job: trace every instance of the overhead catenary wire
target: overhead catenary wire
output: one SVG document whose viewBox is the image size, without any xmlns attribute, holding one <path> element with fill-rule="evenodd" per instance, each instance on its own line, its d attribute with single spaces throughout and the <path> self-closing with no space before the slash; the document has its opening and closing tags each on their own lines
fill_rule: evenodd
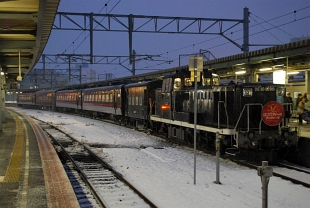
<svg viewBox="0 0 310 208">
<path fill-rule="evenodd" d="M 250 36 L 254 36 L 261 33 L 265 32 L 269 32 L 269 31 L 274 29 L 278 29 L 283 32 L 287 34 L 289 34 L 283 30 L 280 29 L 280 27 L 306 19 L 310 17 L 309 15 L 298 19 L 295 18 L 294 20 L 287 22 L 277 26 L 273 25 L 272 24 L 273 27 L 268 29 L 264 28 L 264 30 L 248 35 Z M 300 11 L 310 8 L 310 6 L 308 6 L 298 10 L 294 10 L 293 12 L 290 12 L 280 16 L 273 18 L 269 20 L 264 20 L 263 23 L 268 23 L 277 19 L 286 17 L 287 16 L 293 14 L 295 14 Z M 176 49 L 166 52 L 160 54 L 158 55 L 163 55 L 169 53 L 174 52 L 188 48 L 193 46 L 193 44 L 186 46 Z M 196 43 L 194 44 L 197 45 L 211 41 L 221 38 L 221 36 L 219 36 L 217 37 Z M 209 47 L 208 50 L 216 48 L 230 43 L 229 41 L 223 43 L 212 47 Z M 249 27 L 251 28 L 255 28 L 253 27 L 261 26 L 262 23 L 258 23 Z M 243 31 L 243 29 L 241 29 L 237 30 L 230 33 L 235 33 Z M 232 40 L 235 41 L 242 40 L 242 37 Z M 154 67 L 157 66 L 164 64 L 166 63 L 158 63 L 160 64 L 155 64 Z M 283 42 L 279 40 L 279 42 L 280 42 L 282 43 Z M 295 37 L 291 35 L 289 35 L 292 37 Z"/>
<path fill-rule="evenodd" d="M 267 32 L 289 24 L 295 23 L 295 22 L 310 18 L 309 14 L 308 16 L 303 17 L 299 19 L 295 19 L 291 21 L 283 23 L 283 24 L 277 26 L 273 26 L 272 28 L 262 30 L 257 32 L 250 35 L 248 36 L 254 36 L 260 34 L 264 32 Z M 176 52 L 176 51 L 191 47 L 192 47 L 192 45 L 188 45 L 181 48 L 177 49 L 167 52 L 159 54 L 159 55 L 163 55 L 168 53 L 171 52 Z M 225 42 L 208 48 L 208 50 L 212 49 L 225 45 L 230 44 L 230 42 L 228 41 Z M 201 41 L 201 42 L 195 44 L 197 44 L 202 43 L 217 39 L 222 38 L 219 36 L 205 41 Z M 152 66 L 148 66 L 148 68 L 153 67 L 155 67 L 154 68 L 165 64 L 167 63 L 159 63 Z M 234 41 L 238 41 L 243 39 L 243 37 L 238 38 L 234 39 Z M 174 61 L 180 59 L 178 58 L 174 58 L 176 59 L 171 59 Z M 256 26 L 260 25 L 258 24 L 254 25 Z M 122 73 L 118 73 L 116 74 L 120 74 Z M 109 71 L 111 70 L 106 70 Z M 115 70 L 114 68 L 113 70 Z"/>
<path fill-rule="evenodd" d="M 296 13 L 309 8 L 310 6 L 297 10 L 293 11 L 277 17 L 273 18 L 272 19 L 260 22 L 255 21 L 257 24 L 250 26 L 250 28 L 259 27 L 257 26 L 262 27 L 262 23 L 267 23 L 273 26 L 272 28 L 264 28 L 264 30 L 259 31 L 252 34 L 250 34 L 250 36 L 254 36 L 261 33 L 265 32 L 269 32 L 274 29 L 278 29 L 283 32 L 286 33 L 285 31 L 280 29 L 282 26 L 290 24 L 309 18 L 309 16 L 302 17 L 300 18 L 296 18 Z M 164 52 L 160 54 L 159 55 L 164 58 L 170 54 L 181 50 L 189 48 L 195 46 L 210 42 L 223 37 L 219 36 L 216 36 L 218 37 L 211 38 L 207 40 L 201 41 L 197 43 L 192 44 L 168 51 L 169 52 Z M 295 19 L 292 21 L 287 22 L 278 26 L 270 23 L 272 21 L 277 20 L 275 19 L 280 19 L 293 14 L 295 15 Z M 143 60 L 146 64 L 147 66 L 141 69 L 159 68 L 157 67 L 167 64 L 166 62 L 162 63 L 157 63 L 151 66 L 147 60 Z M 230 43 L 228 40 L 227 42 L 221 43 L 207 48 L 208 50 L 223 46 Z M 84 39 L 79 45 L 74 48 L 75 52 L 89 36 L 88 34 Z M 228 34 L 235 34 L 239 32 L 243 31 L 243 29 L 240 29 L 235 31 L 227 33 Z M 122 0 L 119 0 L 109 12 L 110 13 L 121 1 Z M 69 49 L 76 41 L 78 38 L 77 39 L 71 43 L 71 44 L 65 51 Z M 242 39 L 243 38 L 235 38 L 234 41 L 238 41 Z M 115 69 L 105 69 L 105 71 L 110 71 L 114 70 L 115 72 Z M 101 12 L 105 7 L 107 11 L 107 9 L 106 4 L 100 11 Z M 178 58 L 172 59 L 170 59 L 174 61 L 179 59 L 179 56 Z M 85 30 L 79 36 L 79 37 L 84 33 L 85 35 Z M 251 13 L 254 17 L 259 18 L 255 15 Z M 282 41 L 278 39 L 278 41 L 282 43 Z M 295 36 L 289 35 L 293 38 Z M 100 22 L 104 20 L 102 18 L 102 20 Z M 117 68 L 120 69 L 121 67 Z M 125 63 L 120 63 L 123 64 Z M 129 63 L 128 66 L 130 65 Z"/>
</svg>

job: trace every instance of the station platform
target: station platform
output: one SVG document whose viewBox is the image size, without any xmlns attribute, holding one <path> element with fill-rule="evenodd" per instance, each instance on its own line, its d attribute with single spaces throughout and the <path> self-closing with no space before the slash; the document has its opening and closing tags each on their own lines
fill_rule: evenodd
<svg viewBox="0 0 310 208">
<path fill-rule="evenodd" d="M 2 130 L 0 133 L 0 207 L 8 208 L 17 207 L 29 207 L 33 208 L 52 207 L 79 207 L 79 205 L 74 192 L 56 152 L 48 138 L 39 126 L 26 115 L 21 115 L 13 111 L 7 109 L 5 113 L 5 121 L 2 125 Z"/>
</svg>

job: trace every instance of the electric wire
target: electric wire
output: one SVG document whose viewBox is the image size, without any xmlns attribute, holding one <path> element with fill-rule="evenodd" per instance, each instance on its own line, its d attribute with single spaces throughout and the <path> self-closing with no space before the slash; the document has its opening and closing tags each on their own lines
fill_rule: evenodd
<svg viewBox="0 0 310 208">
<path fill-rule="evenodd" d="M 310 6 L 306 6 L 308 7 L 305 7 L 301 9 L 291 12 L 285 14 L 271 19 L 269 20 L 264 21 L 263 23 L 264 23 L 276 20 L 292 14 L 306 9 L 310 8 Z M 192 45 L 189 45 L 176 49 L 166 52 L 159 54 L 161 55 L 166 53 L 173 52 L 187 48 L 191 47 L 194 44 L 190 44 Z M 219 36 L 217 37 L 203 41 L 197 42 L 199 43 L 193 43 L 196 45 L 201 44 L 207 42 L 213 41 L 213 40 L 221 38 L 221 36 Z M 243 29 L 238 29 L 240 30 L 233 31 L 226 34 L 226 35 L 230 33 L 235 33 L 243 31 Z M 253 28 L 261 25 L 261 23 L 257 23 L 257 24 L 251 26 L 248 28 Z M 309 17 L 308 15 L 307 17 Z M 296 19 L 295 20 L 296 22 Z"/>
<path fill-rule="evenodd" d="M 301 21 L 301 20 L 309 18 L 310 16 L 306 16 L 298 19 L 295 18 L 293 21 L 287 22 L 277 26 L 273 25 L 270 23 L 269 22 L 292 14 L 294 13 L 295 15 L 297 11 L 301 11 L 310 8 L 310 6 L 308 6 L 293 12 L 290 12 L 286 14 L 273 18 L 269 20 L 264 21 L 263 23 L 268 23 L 272 25 L 273 27 L 273 28 L 266 29 L 265 27 L 263 31 L 256 32 L 248 36 L 254 36 L 261 33 L 266 32 L 270 33 L 269 31 L 274 29 L 278 29 L 287 34 L 289 34 L 279 28 L 285 25 L 293 23 L 297 21 Z M 162 55 L 166 53 L 177 52 L 175 51 L 183 50 L 183 49 L 191 47 L 193 44 L 191 45 L 186 46 L 176 49 L 163 53 L 159 54 Z M 211 41 L 217 39 L 221 38 L 221 36 L 219 36 L 217 37 L 196 43 L 195 44 L 196 45 Z M 223 43 L 212 47 L 209 47 L 208 50 L 216 48 L 230 43 L 229 41 Z M 262 23 L 257 23 L 256 25 L 250 26 L 250 28 L 255 28 L 253 27 L 261 26 Z M 233 33 L 243 31 L 243 29 L 242 29 L 231 32 Z M 160 63 L 155 65 L 153 67 L 158 66 L 166 63 Z M 242 38 L 243 37 L 232 40 L 234 41 L 241 40 Z M 283 42 L 279 40 L 281 43 Z M 289 35 L 292 36 L 293 37 L 295 36 Z"/>
<path fill-rule="evenodd" d="M 296 18 L 292 21 L 276 26 L 270 23 L 270 22 L 284 17 L 293 13 L 295 14 L 298 12 L 309 8 L 310 6 L 297 10 L 277 17 L 276 17 L 266 21 L 253 14 L 253 16 L 259 19 L 263 20 L 263 22 L 258 22 L 254 20 L 252 16 L 250 16 L 257 24 L 250 26 L 250 28 L 253 28 L 259 26 L 264 28 L 264 30 L 262 31 L 257 32 L 250 35 L 248 36 L 254 36 L 261 33 L 266 32 L 270 33 L 272 35 L 269 31 L 274 29 L 278 29 L 283 32 L 291 36 L 292 37 L 294 37 L 283 30 L 279 28 L 279 27 L 306 19 L 310 17 L 310 16 L 307 16 L 302 18 L 296 19 Z M 217 39 L 222 38 L 222 36 L 218 36 L 213 38 L 195 43 L 190 45 L 175 49 L 162 53 L 158 54 L 162 57 L 165 58 L 163 55 L 179 51 L 184 49 L 212 41 L 216 40 Z M 166 64 L 167 64 L 165 61 L 164 63 L 160 63 L 153 65 L 149 65 L 141 69 L 141 70 L 156 67 Z M 208 50 L 216 48 L 231 43 L 228 41 L 223 43 L 222 43 L 208 48 Z M 266 29 L 262 25 L 263 23 L 267 23 L 274 27 Z M 235 33 L 243 31 L 243 29 L 240 29 L 229 33 L 231 34 L 235 34 Z M 109 12 L 109 13 L 119 4 L 121 0 L 119 0 Z M 83 44 L 81 43 L 74 49 L 76 50 Z M 243 39 L 241 38 L 237 38 L 232 41 L 237 41 Z M 75 41 L 65 50 L 65 51 L 73 45 Z M 172 61 L 178 60 L 180 58 L 174 58 L 176 59 L 172 59 Z M 274 36 L 278 41 L 282 43 L 283 42 Z M 107 71 L 111 71 L 116 69 L 107 69 L 109 70 L 104 70 Z M 86 36 L 82 42 L 86 41 L 84 40 L 90 35 Z M 100 10 L 100 12 L 104 9 L 106 5 Z M 85 31 L 84 31 L 78 36 L 80 37 Z M 142 61 L 147 62 L 147 59 Z M 99 22 L 103 21 L 104 17 L 103 19 Z M 122 61 L 122 63 L 120 65 L 124 63 Z M 76 40 L 79 38 L 75 39 Z"/>
</svg>

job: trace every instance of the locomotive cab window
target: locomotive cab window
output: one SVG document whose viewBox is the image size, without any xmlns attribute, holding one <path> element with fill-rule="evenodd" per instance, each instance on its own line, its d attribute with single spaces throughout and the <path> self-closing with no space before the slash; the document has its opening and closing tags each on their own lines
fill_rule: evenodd
<svg viewBox="0 0 310 208">
<path fill-rule="evenodd" d="M 211 84 L 211 78 L 203 78 L 203 84 L 202 82 L 203 86 L 210 86 Z"/>
<path fill-rule="evenodd" d="M 181 78 L 175 78 L 174 81 L 174 89 L 176 90 L 180 90 L 181 88 Z"/>
<path fill-rule="evenodd" d="M 213 78 L 213 85 L 220 85 L 220 83 L 219 78 Z"/>
<path fill-rule="evenodd" d="M 172 78 L 167 78 L 163 80 L 162 87 L 162 92 L 170 92 L 171 91 L 172 83 Z"/>
<path fill-rule="evenodd" d="M 190 78 L 185 78 L 184 82 L 185 81 L 184 85 L 185 83 L 185 86 L 192 86 L 192 82 L 191 82 Z"/>
</svg>

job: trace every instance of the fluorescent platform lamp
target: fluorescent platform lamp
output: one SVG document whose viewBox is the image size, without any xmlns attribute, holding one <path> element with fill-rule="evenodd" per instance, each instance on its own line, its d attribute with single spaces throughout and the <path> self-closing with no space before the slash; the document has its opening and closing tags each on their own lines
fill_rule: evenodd
<svg viewBox="0 0 310 208">
<path fill-rule="evenodd" d="M 269 71 L 273 69 L 270 67 L 265 67 L 267 68 L 262 68 L 258 70 L 260 71 Z"/>
<path fill-rule="evenodd" d="M 283 70 L 276 70 L 278 71 L 274 71 L 273 74 L 273 84 L 285 84 L 286 82 L 285 76 L 286 78 L 285 71 Z"/>
<path fill-rule="evenodd" d="M 236 71 L 235 74 L 238 75 L 245 74 L 247 72 L 245 71 Z"/>
<path fill-rule="evenodd" d="M 294 74 L 298 74 L 300 72 L 296 71 L 291 71 L 293 72 L 287 72 L 288 75 Z"/>
</svg>

